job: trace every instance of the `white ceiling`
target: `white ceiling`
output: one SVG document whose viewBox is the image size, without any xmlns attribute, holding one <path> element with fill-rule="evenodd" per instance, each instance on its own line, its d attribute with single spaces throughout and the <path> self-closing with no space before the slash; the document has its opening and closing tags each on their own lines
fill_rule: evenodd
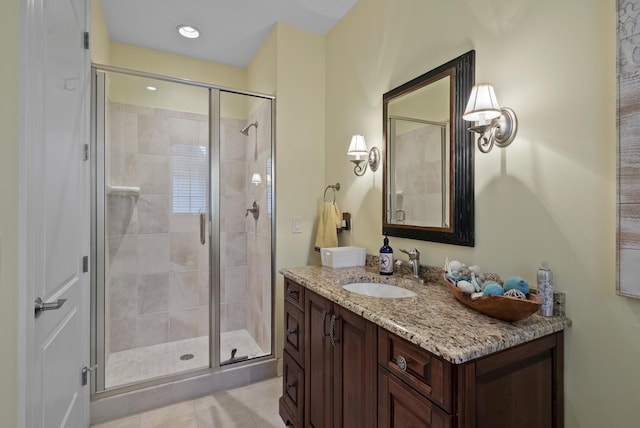
<svg viewBox="0 0 640 428">
<path fill-rule="evenodd" d="M 193 57 L 244 68 L 249 64 L 276 22 L 282 22 L 317 33 L 326 34 L 351 8 L 358 0 L 100 0 L 111 40 L 117 42 Z M 183 23 L 200 29 L 201 38 L 188 40 L 178 35 L 176 27 Z"/>
</svg>

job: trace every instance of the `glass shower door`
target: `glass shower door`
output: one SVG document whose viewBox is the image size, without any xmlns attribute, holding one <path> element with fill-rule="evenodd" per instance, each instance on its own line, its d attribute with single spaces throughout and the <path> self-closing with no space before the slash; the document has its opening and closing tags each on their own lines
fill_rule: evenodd
<svg viewBox="0 0 640 428">
<path fill-rule="evenodd" d="M 273 221 L 272 122 L 273 100 L 257 96 L 220 91 L 220 155 L 219 159 L 220 239 L 220 301 L 219 316 L 220 336 L 219 361 L 222 366 L 272 354 L 272 314 L 273 303 L 272 282 L 273 276 L 272 260 L 273 246 L 272 239 Z"/>
<path fill-rule="evenodd" d="M 97 203 L 102 205 L 104 218 L 98 220 L 98 249 L 104 252 L 102 269 L 98 269 L 98 284 L 102 283 L 104 309 L 101 319 L 104 336 L 101 371 L 98 377 L 98 390 L 114 388 L 210 366 L 210 310 L 209 173 L 210 169 L 209 122 L 209 89 L 113 72 L 97 72 L 98 92 L 102 83 L 102 98 L 98 95 L 97 121 L 103 120 L 103 135 L 97 140 L 98 176 Z"/>
</svg>

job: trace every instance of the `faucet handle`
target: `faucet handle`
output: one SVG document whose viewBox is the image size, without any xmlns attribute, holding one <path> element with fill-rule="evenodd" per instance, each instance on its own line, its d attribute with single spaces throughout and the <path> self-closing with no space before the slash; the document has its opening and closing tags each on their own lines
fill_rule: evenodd
<svg viewBox="0 0 640 428">
<path fill-rule="evenodd" d="M 414 248 L 410 250 L 409 251 L 404 249 L 400 249 L 400 251 L 408 255 L 411 260 L 418 259 L 419 259 L 420 253 L 416 248 Z"/>
</svg>

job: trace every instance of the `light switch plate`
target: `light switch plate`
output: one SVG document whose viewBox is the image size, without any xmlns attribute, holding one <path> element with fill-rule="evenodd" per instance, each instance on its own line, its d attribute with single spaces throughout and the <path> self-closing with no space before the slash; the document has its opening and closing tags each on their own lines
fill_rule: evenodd
<svg viewBox="0 0 640 428">
<path fill-rule="evenodd" d="M 301 227 L 301 222 L 303 220 L 299 217 L 292 217 L 292 233 L 295 234 L 299 234 L 302 232 Z"/>
</svg>

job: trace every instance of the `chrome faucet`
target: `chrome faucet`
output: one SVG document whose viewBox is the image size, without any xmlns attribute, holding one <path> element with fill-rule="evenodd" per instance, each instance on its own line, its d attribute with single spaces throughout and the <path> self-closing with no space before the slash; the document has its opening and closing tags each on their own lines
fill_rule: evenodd
<svg viewBox="0 0 640 428">
<path fill-rule="evenodd" d="M 419 262 L 420 252 L 415 248 L 408 251 L 404 249 L 400 249 L 400 251 L 408 255 L 409 259 L 408 261 L 402 260 L 396 260 L 395 264 L 398 269 L 402 271 L 402 269 L 411 271 L 411 272 L 415 278 L 419 278 L 420 260 Z"/>
</svg>

